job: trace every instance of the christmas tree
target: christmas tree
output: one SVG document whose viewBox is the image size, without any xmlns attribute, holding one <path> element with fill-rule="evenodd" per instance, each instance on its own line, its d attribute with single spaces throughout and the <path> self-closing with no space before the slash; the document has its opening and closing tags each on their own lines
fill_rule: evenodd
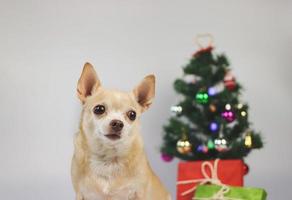
<svg viewBox="0 0 292 200">
<path fill-rule="evenodd" d="M 213 47 L 210 46 L 206 48 L 202 48 L 194 54 L 187 65 L 183 68 L 184 74 L 183 78 L 175 80 L 174 85 L 175 91 L 182 96 L 182 100 L 176 105 L 171 107 L 173 114 L 168 123 L 164 127 L 165 134 L 163 140 L 163 144 L 161 148 L 162 157 L 165 161 L 169 161 L 174 157 L 186 160 L 207 160 L 219 158 L 222 159 L 241 159 L 249 154 L 252 149 L 262 148 L 263 144 L 259 133 L 250 128 L 251 124 L 248 119 L 248 104 L 244 103 L 240 100 L 240 96 L 242 89 L 241 85 L 237 82 L 230 69 L 228 60 L 224 54 L 218 54 L 214 53 Z"/>
</svg>

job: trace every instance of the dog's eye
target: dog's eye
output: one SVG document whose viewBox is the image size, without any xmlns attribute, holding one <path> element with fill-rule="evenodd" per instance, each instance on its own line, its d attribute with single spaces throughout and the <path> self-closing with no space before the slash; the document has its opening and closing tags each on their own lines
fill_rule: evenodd
<svg viewBox="0 0 292 200">
<path fill-rule="evenodd" d="M 100 115 L 104 113 L 105 111 L 105 106 L 101 105 L 98 105 L 94 107 L 93 112 L 98 115 Z"/>
<path fill-rule="evenodd" d="M 131 110 L 132 111 L 128 111 L 127 114 L 128 118 L 132 121 L 134 121 L 136 118 L 136 112 Z"/>
</svg>

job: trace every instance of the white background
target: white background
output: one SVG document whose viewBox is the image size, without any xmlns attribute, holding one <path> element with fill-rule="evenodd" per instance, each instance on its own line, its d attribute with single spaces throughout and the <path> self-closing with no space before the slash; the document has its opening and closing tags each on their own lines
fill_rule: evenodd
<svg viewBox="0 0 292 200">
<path fill-rule="evenodd" d="M 173 195 L 175 194 L 177 160 L 167 164 L 161 161 L 159 151 L 162 135 L 162 127 L 170 116 L 169 107 L 177 102 L 178 98 L 172 87 L 173 80 L 182 75 L 181 67 L 188 62 L 191 55 L 197 48 L 194 42 L 195 34 L 209 32 L 214 35 L 218 52 L 226 52 L 231 61 L 237 80 L 243 84 L 246 90 L 242 98 L 249 103 L 251 108 L 249 114 L 255 128 L 262 131 L 265 142 L 265 149 L 252 152 L 247 161 L 251 169 L 246 179 L 246 185 L 266 188 L 270 200 L 292 199 L 291 118 L 292 113 L 291 102 L 292 92 L 291 88 L 292 42 L 292 3 L 284 0 L 241 1 L 151 0 L 140 0 L 74 1 L 64 0 L 32 1 L 0 0 L 0 129 L 0 199 L 11 200 L 25 199 L 30 200 L 74 199 L 70 178 L 70 164 L 73 148 L 72 141 L 73 135 L 78 129 L 78 124 L 81 107 L 76 97 L 76 84 L 85 60 L 94 64 L 104 85 L 111 88 L 116 87 L 123 90 L 129 90 L 148 73 L 155 73 L 157 77 L 157 95 L 154 105 L 143 117 L 143 136 L 151 164 Z"/>
</svg>

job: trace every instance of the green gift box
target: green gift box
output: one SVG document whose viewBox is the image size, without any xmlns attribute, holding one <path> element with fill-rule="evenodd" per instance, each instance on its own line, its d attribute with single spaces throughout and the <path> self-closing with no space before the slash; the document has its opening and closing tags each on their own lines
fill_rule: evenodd
<svg viewBox="0 0 292 200">
<path fill-rule="evenodd" d="M 224 195 L 224 198 L 214 198 L 214 195 L 218 194 L 219 191 L 223 189 L 222 186 L 216 185 L 202 185 L 198 186 L 195 193 L 195 197 L 192 199 L 199 200 L 215 200 L 219 199 L 226 200 L 266 200 L 267 194 L 265 190 L 263 189 L 256 188 L 240 187 L 231 187 L 229 186 L 225 188 L 229 188 L 228 189 Z"/>
</svg>

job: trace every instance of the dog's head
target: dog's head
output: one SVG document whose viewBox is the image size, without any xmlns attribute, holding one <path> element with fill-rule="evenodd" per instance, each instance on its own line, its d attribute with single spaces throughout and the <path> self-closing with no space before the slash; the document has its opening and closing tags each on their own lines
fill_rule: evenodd
<svg viewBox="0 0 292 200">
<path fill-rule="evenodd" d="M 92 65 L 87 62 L 84 66 L 81 76 L 78 82 L 77 91 L 78 96 L 83 105 L 81 125 L 88 140 L 92 141 L 96 140 L 100 141 L 104 144 L 113 145 L 131 140 L 137 129 L 139 124 L 139 118 L 142 113 L 150 107 L 155 94 L 155 79 L 154 75 L 149 75 L 144 78 L 139 85 L 130 92 L 124 92 L 106 89 L 101 86 L 101 83 Z"/>
</svg>

